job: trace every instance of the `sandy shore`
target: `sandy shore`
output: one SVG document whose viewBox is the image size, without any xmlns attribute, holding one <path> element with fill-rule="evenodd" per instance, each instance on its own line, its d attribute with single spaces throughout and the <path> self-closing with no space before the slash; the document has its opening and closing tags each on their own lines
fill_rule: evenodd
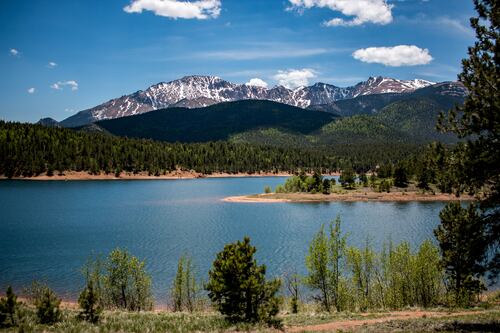
<svg viewBox="0 0 500 333">
<path fill-rule="evenodd" d="M 251 174 L 247 173 L 238 173 L 234 174 L 226 173 L 222 173 L 204 174 L 193 171 L 186 171 L 178 170 L 162 175 L 157 176 L 149 175 L 145 172 L 135 174 L 122 172 L 119 177 L 116 177 L 114 173 L 94 175 L 86 172 L 68 171 L 61 175 L 56 173 L 52 176 L 48 176 L 44 174 L 32 177 L 14 177 L 11 179 L 20 180 L 28 180 L 43 181 L 52 180 L 60 181 L 83 180 L 166 180 L 185 179 L 208 178 L 225 178 L 248 177 L 266 177 L 289 176 L 293 174 L 283 172 L 277 173 L 264 172 Z M 0 176 L 0 179 L 6 180 L 8 178 L 4 176 Z"/>
<path fill-rule="evenodd" d="M 354 202 L 382 201 L 391 202 L 429 201 L 446 201 L 469 200 L 473 200 L 473 198 L 468 196 L 462 196 L 458 198 L 454 195 L 440 193 L 436 194 L 415 192 L 392 192 L 388 193 L 384 192 L 349 192 L 340 194 L 334 193 L 328 195 L 322 194 L 298 193 L 276 193 L 226 197 L 222 200 L 226 202 L 251 203 L 268 203 L 291 202 L 331 202 L 335 201 Z"/>
</svg>

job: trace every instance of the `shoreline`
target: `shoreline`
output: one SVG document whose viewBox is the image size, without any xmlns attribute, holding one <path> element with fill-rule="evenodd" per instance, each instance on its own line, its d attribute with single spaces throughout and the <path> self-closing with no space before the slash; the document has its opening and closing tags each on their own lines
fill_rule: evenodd
<svg viewBox="0 0 500 333">
<path fill-rule="evenodd" d="M 52 176 L 48 176 L 45 174 L 29 177 L 16 177 L 8 178 L 3 175 L 0 176 L 0 180 L 15 180 L 38 181 L 78 181 L 83 180 L 87 181 L 98 180 L 169 180 L 190 179 L 213 178 L 235 178 L 258 177 L 287 177 L 295 175 L 292 173 L 282 172 L 274 173 L 270 172 L 250 173 L 219 173 L 205 174 L 192 171 L 186 171 L 178 170 L 162 175 L 156 176 L 143 172 L 135 174 L 127 172 L 122 172 L 119 177 L 116 177 L 114 173 L 107 174 L 103 173 L 96 175 L 85 172 L 68 171 L 61 175 L 56 173 Z"/>
<path fill-rule="evenodd" d="M 455 195 L 442 193 L 435 194 L 415 192 L 354 192 L 341 194 L 335 193 L 330 194 L 292 193 L 279 193 L 259 194 L 239 196 L 232 196 L 221 199 L 225 202 L 240 203 L 289 203 L 293 202 L 302 203 L 329 202 L 433 202 L 464 201 L 471 201 L 475 198 L 468 196 L 455 197 Z"/>
</svg>

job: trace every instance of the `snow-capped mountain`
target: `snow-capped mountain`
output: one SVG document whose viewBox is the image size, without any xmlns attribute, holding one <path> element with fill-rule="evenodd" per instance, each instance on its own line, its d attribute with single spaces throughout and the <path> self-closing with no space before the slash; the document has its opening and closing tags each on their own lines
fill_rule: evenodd
<svg viewBox="0 0 500 333">
<path fill-rule="evenodd" d="M 367 81 L 359 83 L 352 88 L 352 96 L 349 98 L 353 98 L 358 96 L 367 95 L 389 93 L 406 93 L 435 84 L 436 83 L 420 79 L 410 80 L 400 80 L 391 78 L 387 78 L 379 76 L 377 77 L 370 77 Z"/>
<path fill-rule="evenodd" d="M 67 127 L 74 127 L 105 119 L 110 119 L 133 115 L 164 108 L 173 107 L 202 107 L 222 102 L 250 99 L 270 100 L 304 108 L 314 105 L 327 104 L 339 100 L 352 98 L 361 95 L 388 93 L 406 93 L 435 83 L 423 80 L 412 80 L 408 81 L 379 77 L 371 78 L 354 86 L 343 88 L 324 83 L 317 83 L 311 86 L 289 89 L 282 86 L 276 86 L 270 89 L 262 87 L 243 84 L 235 84 L 213 76 L 187 76 L 180 79 L 168 82 L 162 82 L 149 87 L 145 91 L 140 91 L 111 100 L 93 108 L 82 111 L 62 121 L 61 125 Z"/>
</svg>

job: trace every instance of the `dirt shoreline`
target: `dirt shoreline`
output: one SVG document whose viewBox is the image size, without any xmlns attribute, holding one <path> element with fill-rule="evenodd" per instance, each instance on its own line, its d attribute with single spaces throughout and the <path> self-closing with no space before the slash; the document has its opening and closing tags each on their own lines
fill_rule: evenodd
<svg viewBox="0 0 500 333">
<path fill-rule="evenodd" d="M 362 326 L 366 326 L 389 322 L 392 321 L 417 319 L 422 318 L 444 318 L 468 316 L 480 313 L 485 313 L 489 312 L 488 310 L 482 311 L 473 310 L 467 311 L 461 311 L 455 312 L 451 311 L 443 312 L 436 311 L 414 310 L 415 311 L 408 310 L 406 311 L 396 311 L 390 312 L 378 318 L 363 319 L 341 320 L 322 324 L 299 326 L 291 326 L 286 328 L 284 332 L 296 332 L 325 331 L 332 332 L 348 330 L 352 330 Z"/>
<path fill-rule="evenodd" d="M 62 181 L 85 180 L 169 180 L 188 179 L 211 178 L 228 178 L 251 177 L 279 177 L 292 176 L 293 174 L 284 172 L 274 173 L 270 172 L 252 173 L 237 173 L 233 174 L 229 173 L 221 173 L 205 174 L 192 171 L 184 171 L 178 170 L 160 176 L 149 175 L 145 172 L 135 174 L 122 172 L 119 177 L 116 177 L 114 173 L 107 174 L 103 173 L 96 175 L 85 172 L 68 171 L 61 175 L 55 173 L 52 177 L 45 174 L 31 177 L 15 177 L 9 178 L 15 180 L 40 181 Z M 5 180 L 10 179 L 1 174 L 0 180 Z"/>
<path fill-rule="evenodd" d="M 333 193 L 328 195 L 322 194 L 298 193 L 275 193 L 227 197 L 221 200 L 226 202 L 241 203 L 272 203 L 295 202 L 334 202 L 338 201 L 351 202 L 410 202 L 454 201 L 470 201 L 474 199 L 469 196 L 462 196 L 458 198 L 454 195 L 440 193 L 436 194 L 415 192 L 392 192 L 388 193 L 384 192 L 354 192 L 352 193 Z"/>
</svg>

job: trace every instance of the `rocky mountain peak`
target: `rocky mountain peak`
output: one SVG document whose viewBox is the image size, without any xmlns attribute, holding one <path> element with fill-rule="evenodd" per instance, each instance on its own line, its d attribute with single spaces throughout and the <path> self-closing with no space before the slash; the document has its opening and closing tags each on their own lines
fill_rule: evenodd
<svg viewBox="0 0 500 333">
<path fill-rule="evenodd" d="M 99 120 L 116 118 L 138 114 L 164 108 L 179 106 L 191 108 L 209 105 L 224 102 L 250 99 L 269 100 L 304 108 L 314 105 L 327 104 L 339 100 L 352 98 L 362 95 L 389 93 L 404 93 L 433 84 L 434 83 L 423 80 L 415 80 L 405 81 L 377 76 L 351 87 L 342 88 L 319 82 L 312 85 L 291 89 L 281 86 L 276 86 L 270 89 L 242 84 L 231 83 L 216 76 L 200 75 L 193 75 L 167 82 L 161 82 L 151 86 L 144 91 L 140 90 L 132 94 L 113 99 L 96 107 L 82 111 L 77 114 L 62 121 L 63 126 L 72 127 L 84 125 Z"/>
</svg>

